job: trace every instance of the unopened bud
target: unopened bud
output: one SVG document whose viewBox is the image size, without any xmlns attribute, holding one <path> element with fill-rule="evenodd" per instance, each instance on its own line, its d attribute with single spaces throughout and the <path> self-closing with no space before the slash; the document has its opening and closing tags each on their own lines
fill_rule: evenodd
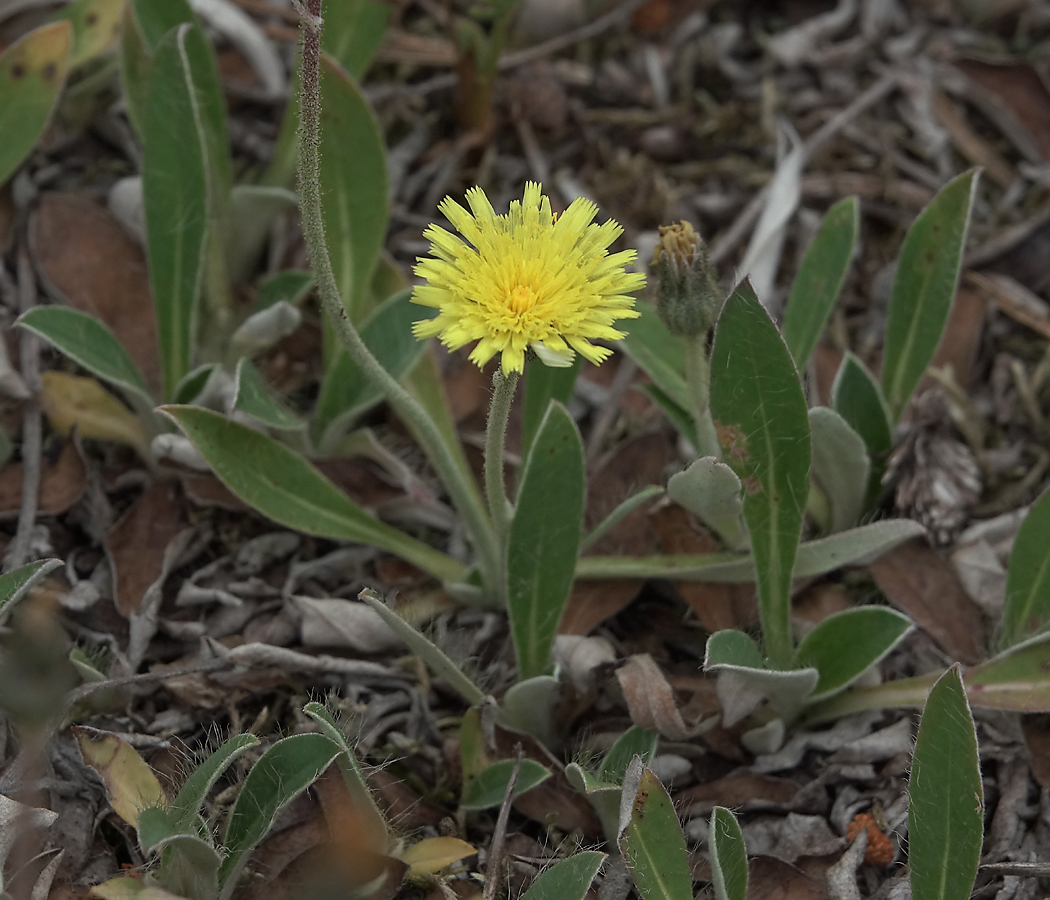
<svg viewBox="0 0 1050 900">
<path fill-rule="evenodd" d="M 686 335 L 705 334 L 713 326 L 725 297 L 715 269 L 709 258 L 706 245 L 689 222 L 660 227 L 660 241 L 655 247 L 652 265 L 657 277 L 657 311 L 672 333 Z"/>
</svg>

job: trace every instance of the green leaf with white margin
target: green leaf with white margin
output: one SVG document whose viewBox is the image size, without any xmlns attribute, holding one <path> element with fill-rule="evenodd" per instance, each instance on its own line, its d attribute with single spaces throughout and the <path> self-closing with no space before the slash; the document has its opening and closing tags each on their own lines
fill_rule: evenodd
<svg viewBox="0 0 1050 900">
<path fill-rule="evenodd" d="M 480 810 L 499 806 L 502 802 L 516 762 L 515 760 L 501 760 L 487 767 L 465 785 L 460 805 L 466 810 Z M 545 766 L 531 759 L 522 759 L 514 796 L 518 797 L 548 779 L 552 773 Z"/>
<path fill-rule="evenodd" d="M 321 729 L 322 733 L 339 746 L 344 752 L 337 760 L 340 770 L 357 812 L 370 832 L 387 833 L 387 845 L 392 843 L 385 818 L 378 806 L 368 785 L 367 778 L 354 752 L 335 719 L 327 707 L 317 702 L 310 702 L 302 709 Z"/>
<path fill-rule="evenodd" d="M 164 35 L 182 23 L 195 21 L 192 10 L 184 0 L 129 0 L 125 8 L 119 51 L 122 86 L 128 117 L 136 133 L 142 135 L 147 105 L 148 81 L 154 53 Z"/>
<path fill-rule="evenodd" d="M 176 387 L 174 394 L 173 402 L 177 404 L 192 404 L 201 396 L 213 375 L 217 371 L 225 373 L 217 363 L 205 363 L 188 372 L 180 381 Z"/>
<path fill-rule="evenodd" d="M 25 328 L 47 341 L 79 365 L 101 379 L 135 396 L 148 408 L 152 408 L 153 400 L 143 376 L 126 350 L 109 327 L 97 318 L 82 311 L 56 305 L 36 306 L 18 318 L 15 324 Z"/>
<path fill-rule="evenodd" d="M 402 639 L 412 653 L 419 657 L 434 673 L 443 678 L 472 706 L 478 703 L 484 698 L 485 694 L 443 651 L 390 608 L 371 590 L 366 589 L 359 594 L 359 598 L 369 604 L 392 630 Z"/>
<path fill-rule="evenodd" d="M 916 742 L 909 781 L 908 850 L 911 889 L 914 900 L 969 900 L 974 883 L 981 854 L 984 820 L 983 786 L 979 762 L 977 737 L 958 664 L 954 664 L 934 685 L 924 708 Z"/>
<path fill-rule="evenodd" d="M 712 873 L 712 886 L 716 900 L 746 900 L 748 878 L 747 857 L 742 830 L 732 812 L 724 807 L 717 806 L 712 809 L 708 839 L 710 864 Z"/>
<path fill-rule="evenodd" d="M 222 860 L 220 853 L 205 840 L 195 834 L 185 833 L 172 836 L 160 842 L 155 848 L 163 854 L 158 879 L 168 894 L 157 898 L 149 893 L 156 889 L 147 887 L 141 896 L 143 900 L 170 900 L 175 897 L 208 899 L 218 897 L 218 875 Z"/>
<path fill-rule="evenodd" d="M 56 102 L 62 90 L 69 67 L 73 42 L 72 26 L 67 22 L 59 22 L 35 29 L 8 47 L 0 56 L 0 132 L 3 136 L 0 146 L 0 184 L 6 182 L 30 153 L 44 132 Z"/>
<path fill-rule="evenodd" d="M 796 651 L 794 664 L 799 667 L 814 667 L 820 673 L 820 679 L 809 701 L 816 702 L 845 689 L 868 668 L 883 659 L 912 629 L 912 622 L 908 617 L 888 607 L 871 605 L 834 613 L 821 621 L 800 643 Z"/>
<path fill-rule="evenodd" d="M 1050 490 L 1034 501 L 1019 529 L 1011 551 L 1008 569 L 1005 606 L 1002 617 L 1000 640 L 1000 648 L 1005 649 L 1033 634 L 1046 630 L 1050 624 L 1050 555 L 1047 551 L 1047 536 L 1050 532 Z"/>
<path fill-rule="evenodd" d="M 619 830 L 617 843 L 642 900 L 692 900 L 692 877 L 683 832 L 668 792 L 653 772 L 644 766 L 640 757 L 635 757 L 626 772 L 621 801 Z"/>
<path fill-rule="evenodd" d="M 792 287 L 784 312 L 782 330 L 783 336 L 799 370 L 804 370 L 819 340 L 831 311 L 842 287 L 855 250 L 859 226 L 859 203 L 856 195 L 841 200 L 828 210 L 817 233 L 807 248 Z"/>
<path fill-rule="evenodd" d="M 871 466 L 866 446 L 863 440 L 837 412 L 827 407 L 816 407 L 809 410 L 809 420 L 811 432 L 812 456 L 811 476 L 825 496 L 831 509 L 830 532 L 841 532 L 855 525 L 864 511 Z"/>
<path fill-rule="evenodd" d="M 743 516 L 742 486 L 739 478 L 729 466 L 712 457 L 704 457 L 694 461 L 685 471 L 677 473 L 669 478 L 667 491 L 670 498 L 695 515 L 718 535 L 729 550 L 737 552 L 746 550 L 750 544 Z"/>
<path fill-rule="evenodd" d="M 640 302 L 634 307 L 641 315 L 630 322 L 621 345 L 624 351 L 655 383 L 674 403 L 686 410 L 692 408 L 685 379 L 685 353 L 684 340 L 681 336 L 672 334 L 660 318 L 655 308 L 651 304 Z"/>
<path fill-rule="evenodd" d="M 284 738 L 271 745 L 251 768 L 230 814 L 224 841 L 227 853 L 220 870 L 220 881 L 224 887 L 238 876 L 251 851 L 267 834 L 280 810 L 316 780 L 343 750 L 323 734 L 307 733 Z"/>
<path fill-rule="evenodd" d="M 509 530 L 507 548 L 507 599 L 509 619 L 518 662 L 520 680 L 545 674 L 550 666 L 550 654 L 555 635 L 571 591 L 581 534 L 585 500 L 585 468 L 582 442 L 577 427 L 565 407 L 556 401 L 551 401 L 521 476 L 518 502 Z"/>
<path fill-rule="evenodd" d="M 396 555 L 442 580 L 456 580 L 466 571 L 464 566 L 446 555 L 374 518 L 304 459 L 276 440 L 212 411 L 193 406 L 165 406 L 160 410 L 169 415 L 195 444 L 220 480 L 238 497 L 272 520 L 294 529 L 318 536 L 373 545 Z"/>
<path fill-rule="evenodd" d="M 158 44 L 151 71 L 143 125 L 145 146 L 143 168 L 143 196 L 147 235 L 147 252 L 157 323 L 165 397 L 173 396 L 177 383 L 190 371 L 195 346 L 198 307 L 204 276 L 209 236 L 208 140 L 204 131 L 203 114 L 190 68 L 188 45 L 193 34 L 202 40 L 194 26 L 180 25 Z"/>
<path fill-rule="evenodd" d="M 809 484 L 810 438 L 806 399 L 788 348 L 771 318 L 746 280 L 728 297 L 716 326 L 711 359 L 711 410 L 727 464 L 736 472 L 744 487 L 743 505 L 754 557 L 763 639 L 767 654 L 778 668 L 788 665 L 793 651 L 790 622 L 790 584 L 800 537 Z"/>
<path fill-rule="evenodd" d="M 0 576 L 0 623 L 3 618 L 28 592 L 32 587 L 49 574 L 63 565 L 61 560 L 48 558 L 36 561 L 15 569 Z"/>
<path fill-rule="evenodd" d="M 187 777 L 171 805 L 171 810 L 176 819 L 177 826 L 182 830 L 187 830 L 196 821 L 198 814 L 214 784 L 230 765 L 248 750 L 260 743 L 258 738 L 250 734 L 238 734 L 228 739 Z"/>
<path fill-rule="evenodd" d="M 978 178 L 979 170 L 972 169 L 946 184 L 916 219 L 907 233 L 899 255 L 889 305 L 882 368 L 882 384 L 894 422 L 898 420 L 934 355 L 949 317 L 957 287 Z"/>
<path fill-rule="evenodd" d="M 596 851 L 580 851 L 546 869 L 538 876 L 520 900 L 584 900 L 598 871 L 606 858 L 606 854 Z"/>
<path fill-rule="evenodd" d="M 235 397 L 233 403 L 233 409 L 247 414 L 266 425 L 278 430 L 297 431 L 304 427 L 305 423 L 295 414 L 263 379 L 257 368 L 245 357 L 238 362 L 235 374 Z"/>
<path fill-rule="evenodd" d="M 518 681 L 508 689 L 501 699 L 497 720 L 502 726 L 532 734 L 548 747 L 556 742 L 558 733 L 556 726 L 556 714 L 561 695 L 561 682 L 553 676 L 540 675 Z"/>
<path fill-rule="evenodd" d="M 388 180 L 385 143 L 377 120 L 361 90 L 334 59 L 326 55 L 321 61 L 321 96 L 322 122 L 320 185 L 324 199 L 324 217 L 325 235 L 337 284 L 352 322 L 359 323 L 368 312 L 370 280 L 384 241 L 389 213 Z"/>
<path fill-rule="evenodd" d="M 757 645 L 748 635 L 736 630 L 723 630 L 710 635 L 706 646 L 704 670 L 719 673 L 716 693 L 723 709 L 723 726 L 730 727 L 748 715 L 764 699 L 768 699 L 773 708 L 785 719 L 790 719 L 800 710 L 812 693 L 819 680 L 819 673 L 816 668 L 786 669 L 770 668 Z"/>
<path fill-rule="evenodd" d="M 633 577 L 707 581 L 714 583 L 742 583 L 755 581 L 754 559 L 749 555 L 719 553 L 688 555 L 666 555 L 647 557 L 582 557 L 577 564 L 577 578 Z M 905 541 L 926 534 L 923 526 L 913 520 L 891 518 L 800 544 L 792 577 L 798 578 L 825 574 L 843 566 L 867 563 Z"/>
<path fill-rule="evenodd" d="M 382 393 L 361 371 L 341 347 L 325 375 L 315 410 L 313 427 L 321 454 L 329 452 L 347 432 L 355 419 L 382 400 Z M 413 322 L 436 315 L 438 310 L 422 308 L 411 302 L 411 289 L 405 289 L 388 298 L 371 313 L 360 329 L 362 339 L 386 370 L 399 380 L 415 365 L 426 350 L 427 343 L 416 339 L 411 330 Z"/>
<path fill-rule="evenodd" d="M 880 385 L 864 364 L 847 350 L 836 375 L 832 389 L 832 407 L 862 439 L 868 450 L 870 471 L 864 505 L 866 511 L 874 506 L 882 490 L 882 479 L 893 442 L 893 426 L 891 416 Z"/>
<path fill-rule="evenodd" d="M 622 786 L 628 768 L 634 756 L 640 756 L 644 765 L 649 765 L 655 756 L 659 740 L 658 734 L 636 725 L 633 725 L 620 735 L 606 754 L 598 770 L 598 778 L 603 781 Z"/>
<path fill-rule="evenodd" d="M 583 357 L 577 354 L 572 364 L 566 367 L 551 367 L 537 360 L 529 363 L 525 371 L 522 411 L 522 459 L 526 458 L 552 398 L 567 406 L 571 398 Z"/>
</svg>

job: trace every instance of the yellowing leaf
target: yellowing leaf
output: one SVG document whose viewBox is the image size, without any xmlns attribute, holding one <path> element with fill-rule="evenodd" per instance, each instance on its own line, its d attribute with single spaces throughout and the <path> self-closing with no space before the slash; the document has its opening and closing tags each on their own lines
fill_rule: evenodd
<svg viewBox="0 0 1050 900">
<path fill-rule="evenodd" d="M 53 428 L 61 434 L 68 435 L 75 426 L 82 437 L 118 442 L 131 446 L 145 459 L 151 458 L 145 428 L 136 416 L 115 397 L 104 389 L 100 383 L 91 378 L 70 375 L 59 371 L 47 371 L 41 377 L 40 403 Z"/>
<path fill-rule="evenodd" d="M 462 859 L 475 854 L 477 850 L 467 843 L 455 837 L 437 837 L 425 839 L 407 849 L 401 856 L 402 861 L 410 866 L 406 878 L 410 879 L 435 873 Z"/>
<path fill-rule="evenodd" d="M 144 889 L 144 885 L 140 880 L 129 877 L 116 877 L 91 888 L 89 898 L 98 898 L 98 900 L 136 900 Z"/>
<path fill-rule="evenodd" d="M 73 52 L 71 66 L 78 66 L 102 54 L 113 45 L 118 34 L 125 0 L 79 0 L 63 9 L 53 17 L 54 21 L 66 20 L 72 23 L 74 34 Z"/>
<path fill-rule="evenodd" d="M 84 759 L 103 779 L 111 805 L 116 813 L 132 826 L 136 826 L 139 813 L 146 808 L 167 805 L 167 799 L 159 782 L 152 770 L 132 747 L 114 734 L 86 727 L 74 726 L 73 730 L 78 742 Z M 115 895 L 104 900 L 121 900 L 126 894 L 119 897 Z"/>
</svg>

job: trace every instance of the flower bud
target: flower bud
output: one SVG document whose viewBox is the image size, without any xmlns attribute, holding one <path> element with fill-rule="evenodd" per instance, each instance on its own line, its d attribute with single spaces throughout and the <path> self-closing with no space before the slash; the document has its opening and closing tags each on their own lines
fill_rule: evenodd
<svg viewBox="0 0 1050 900">
<path fill-rule="evenodd" d="M 706 245 L 689 222 L 660 227 L 660 240 L 655 249 L 652 265 L 657 277 L 657 312 L 672 333 L 693 336 L 707 333 L 713 325 L 725 297 L 715 269 L 709 259 Z"/>
</svg>

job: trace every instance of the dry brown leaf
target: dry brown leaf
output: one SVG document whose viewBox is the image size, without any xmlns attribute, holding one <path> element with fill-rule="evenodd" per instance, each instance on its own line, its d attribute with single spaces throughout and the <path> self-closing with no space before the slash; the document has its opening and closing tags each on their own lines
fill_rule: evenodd
<svg viewBox="0 0 1050 900">
<path fill-rule="evenodd" d="M 686 723 L 678 707 L 673 690 L 662 672 L 649 654 L 638 654 L 629 658 L 625 664 L 617 670 L 616 675 L 628 705 L 632 721 L 641 727 L 654 731 L 671 740 L 687 740 L 698 734 L 697 722 Z"/>
<path fill-rule="evenodd" d="M 42 195 L 30 226 L 32 247 L 38 268 L 53 290 L 75 308 L 95 315 L 111 328 L 132 357 L 155 395 L 160 389 L 159 355 L 155 320 L 146 261 L 142 250 L 107 211 L 82 194 L 48 192 Z"/>
<path fill-rule="evenodd" d="M 790 802 L 799 789 L 799 785 L 790 779 L 748 772 L 744 772 L 690 787 L 676 793 L 674 798 L 675 808 L 693 815 L 708 813 L 715 805 L 750 810 L 777 807 Z"/>
<path fill-rule="evenodd" d="M 175 482 L 157 480 L 148 486 L 106 537 L 105 546 L 114 570 L 114 595 L 117 608 L 125 617 L 138 609 L 147 590 L 158 578 L 163 568 L 166 548 L 184 528 L 181 497 Z"/>
<path fill-rule="evenodd" d="M 46 453 L 43 460 L 38 506 L 40 515 L 57 515 L 66 511 L 81 498 L 86 487 L 87 473 L 85 465 L 72 441 L 65 441 L 56 457 Z M 18 517 L 22 500 L 23 463 L 10 463 L 0 468 L 0 519 Z"/>
<path fill-rule="evenodd" d="M 749 875 L 747 900 L 824 900 L 827 896 L 823 877 L 815 877 L 804 872 L 795 867 L 773 857 L 761 856 L 749 860 Z"/>
<path fill-rule="evenodd" d="M 559 625 L 559 635 L 586 635 L 603 621 L 614 616 L 634 600 L 644 583 L 643 579 L 597 579 L 576 582 Z"/>
<path fill-rule="evenodd" d="M 984 167 L 988 177 L 1005 189 L 1011 185 L 1015 177 L 1012 166 L 979 134 L 975 131 L 952 100 L 940 91 L 935 91 L 932 98 L 934 110 L 941 124 L 962 156 L 974 165 Z"/>
<path fill-rule="evenodd" d="M 980 87 L 994 96 L 997 102 L 1011 112 L 1019 125 L 1028 133 L 1044 160 L 1050 160 L 1050 93 L 1038 72 L 1030 64 L 1021 62 L 1001 64 L 969 59 L 956 61 L 955 66 Z"/>
<path fill-rule="evenodd" d="M 958 289 L 943 336 L 931 366 L 936 368 L 951 367 L 956 382 L 963 388 L 968 388 L 972 382 L 974 368 L 987 316 L 986 293 L 963 284 Z M 935 382 L 927 375 L 917 392 L 921 392 L 924 386 L 932 386 Z"/>
<path fill-rule="evenodd" d="M 977 605 L 970 599 L 951 566 L 921 538 L 904 544 L 886 553 L 868 566 L 870 573 L 891 604 L 907 614 L 938 643 L 941 648 L 953 658 L 967 664 L 975 664 L 983 658 L 987 644 L 987 625 Z"/>
</svg>

